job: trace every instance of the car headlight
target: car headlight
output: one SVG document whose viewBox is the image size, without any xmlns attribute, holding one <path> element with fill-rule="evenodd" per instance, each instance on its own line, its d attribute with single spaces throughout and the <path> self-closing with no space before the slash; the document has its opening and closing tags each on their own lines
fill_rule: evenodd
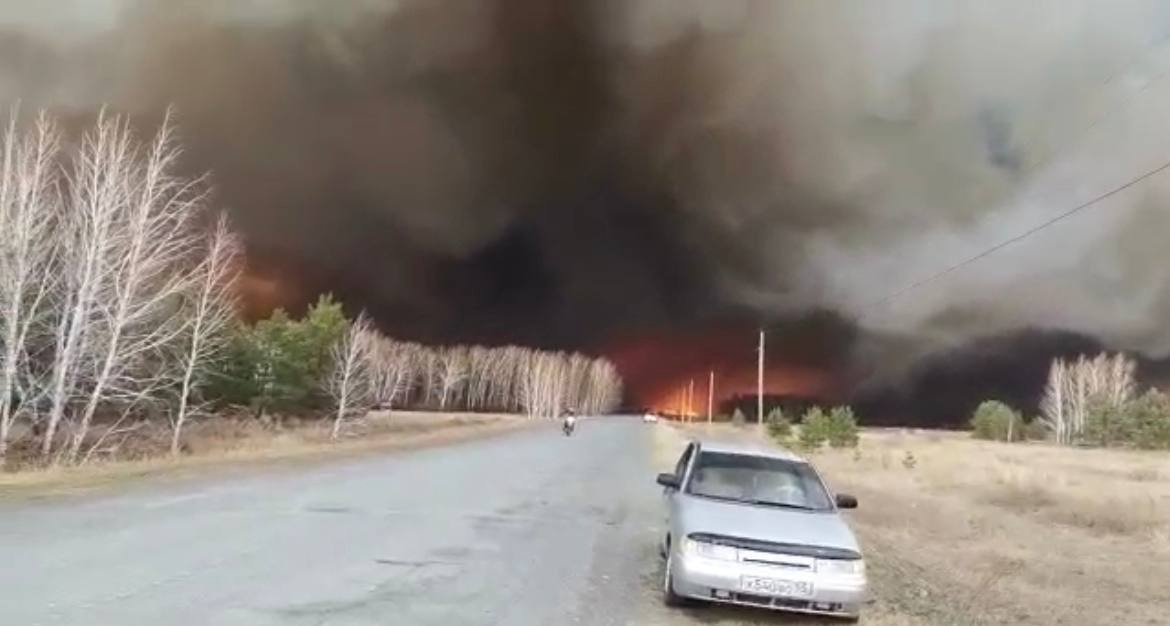
<svg viewBox="0 0 1170 626">
<path fill-rule="evenodd" d="M 735 547 L 694 540 L 695 539 L 687 538 L 684 544 L 684 550 L 687 554 L 710 559 L 721 560 L 734 561 L 738 560 L 738 551 Z"/>
<path fill-rule="evenodd" d="M 849 575 L 860 576 L 865 574 L 865 563 L 863 559 L 850 560 L 828 559 L 818 559 L 816 562 L 816 569 L 818 573 L 823 573 L 835 575 Z"/>
</svg>

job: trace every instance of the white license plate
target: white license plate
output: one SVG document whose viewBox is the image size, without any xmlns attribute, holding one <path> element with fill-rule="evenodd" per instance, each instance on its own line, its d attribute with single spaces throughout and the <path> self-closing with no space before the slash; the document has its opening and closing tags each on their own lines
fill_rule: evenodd
<svg viewBox="0 0 1170 626">
<path fill-rule="evenodd" d="M 741 581 L 741 590 L 752 593 L 786 597 L 810 597 L 813 593 L 813 586 L 810 582 L 798 581 L 791 581 L 749 576 L 742 576 Z"/>
</svg>

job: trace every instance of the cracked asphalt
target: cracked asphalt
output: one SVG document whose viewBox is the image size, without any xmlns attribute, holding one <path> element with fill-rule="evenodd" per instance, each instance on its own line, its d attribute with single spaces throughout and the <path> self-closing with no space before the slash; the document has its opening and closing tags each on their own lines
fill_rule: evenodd
<svg viewBox="0 0 1170 626">
<path fill-rule="evenodd" d="M 0 600 L 4 623 L 18 625 L 346 625 L 393 624 L 622 625 L 656 621 L 658 561 L 653 544 L 662 523 L 659 491 L 654 484 L 654 427 L 632 418 L 586 419 L 573 437 L 563 438 L 555 424 L 479 441 L 294 469 L 247 470 L 236 477 L 140 484 L 112 495 L 36 503 L 0 503 Z"/>
</svg>

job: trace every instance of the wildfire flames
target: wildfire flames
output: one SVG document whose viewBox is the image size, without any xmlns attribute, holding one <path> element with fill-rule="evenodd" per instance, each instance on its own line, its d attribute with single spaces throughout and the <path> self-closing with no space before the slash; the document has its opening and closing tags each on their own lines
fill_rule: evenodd
<svg viewBox="0 0 1170 626">
<path fill-rule="evenodd" d="M 722 328 L 688 336 L 666 335 L 637 338 L 618 343 L 605 353 L 620 370 L 626 385 L 627 401 L 632 405 L 668 414 L 703 415 L 707 412 L 709 376 L 714 373 L 713 407 L 718 412 L 721 404 L 738 396 L 755 394 L 757 390 L 756 336 L 753 330 L 746 328 Z M 823 368 L 786 360 L 783 343 L 771 347 L 765 367 L 764 388 L 766 394 L 820 399 L 836 394 L 833 374 Z"/>
<path fill-rule="evenodd" d="M 722 403 L 738 396 L 751 395 L 757 393 L 757 372 L 749 366 L 738 370 L 714 369 L 678 373 L 660 387 L 646 390 L 637 389 L 631 390 L 631 396 L 636 403 L 656 412 L 662 413 L 694 416 L 705 415 L 708 398 L 708 387 L 711 373 L 715 372 L 715 392 L 711 403 L 717 413 Z M 797 366 L 778 365 L 765 368 L 764 389 L 766 395 L 818 398 L 826 395 L 830 388 L 828 377 L 824 372 Z"/>
</svg>

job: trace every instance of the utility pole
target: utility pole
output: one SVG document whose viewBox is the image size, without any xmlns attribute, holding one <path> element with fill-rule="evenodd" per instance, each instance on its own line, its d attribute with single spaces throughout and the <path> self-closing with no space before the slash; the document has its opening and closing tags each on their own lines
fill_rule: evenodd
<svg viewBox="0 0 1170 626">
<path fill-rule="evenodd" d="M 707 420 L 709 425 L 713 422 L 713 403 L 714 381 L 714 372 L 712 369 L 709 373 L 709 384 L 707 400 Z"/>
<path fill-rule="evenodd" d="M 690 378 L 687 397 L 687 409 L 688 421 L 693 421 L 694 417 L 693 405 L 694 395 L 694 379 Z"/>
<path fill-rule="evenodd" d="M 762 328 L 759 333 L 758 358 L 757 394 L 758 416 L 758 423 L 762 426 L 764 418 L 764 375 L 765 353 L 765 332 Z"/>
</svg>

